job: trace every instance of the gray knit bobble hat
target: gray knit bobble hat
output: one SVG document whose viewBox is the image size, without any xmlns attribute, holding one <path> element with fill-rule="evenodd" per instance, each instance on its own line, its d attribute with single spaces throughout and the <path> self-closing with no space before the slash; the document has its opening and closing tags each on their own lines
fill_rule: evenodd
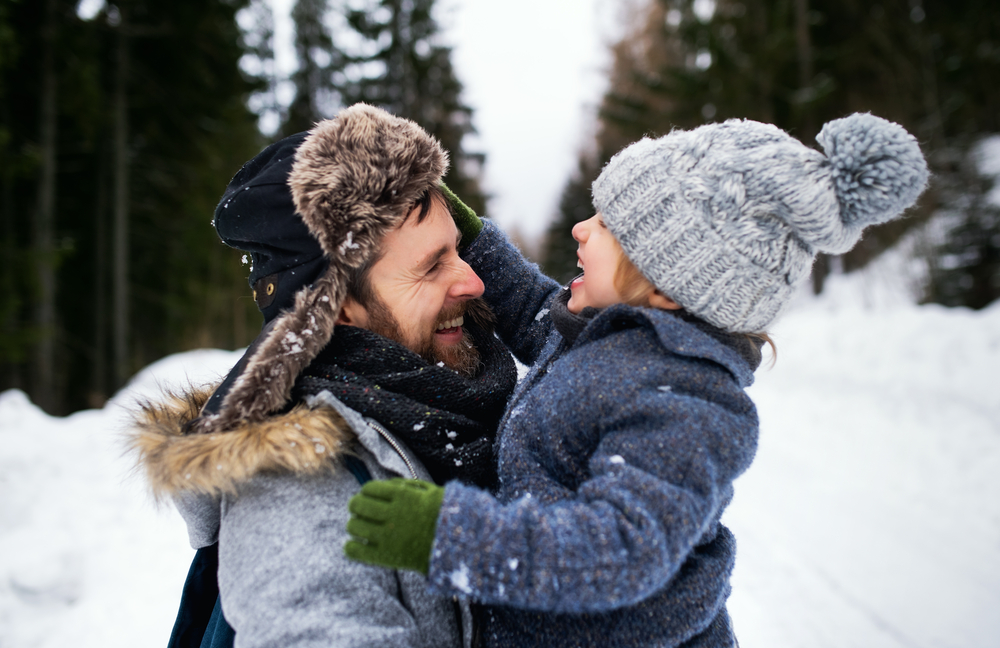
<svg viewBox="0 0 1000 648">
<path fill-rule="evenodd" d="M 865 227 L 894 219 L 915 202 L 927 183 L 928 169 L 916 139 L 900 126 L 869 114 L 856 114 L 827 123 L 816 138 L 826 154 L 809 148 L 775 126 L 747 120 L 731 120 L 686 131 L 678 130 L 658 139 L 644 138 L 621 151 L 609 162 L 593 185 L 594 205 L 630 260 L 659 290 L 693 314 L 718 327 L 733 332 L 762 332 L 773 322 L 798 285 L 808 278 L 816 253 L 845 253 L 857 243 Z"/>
</svg>

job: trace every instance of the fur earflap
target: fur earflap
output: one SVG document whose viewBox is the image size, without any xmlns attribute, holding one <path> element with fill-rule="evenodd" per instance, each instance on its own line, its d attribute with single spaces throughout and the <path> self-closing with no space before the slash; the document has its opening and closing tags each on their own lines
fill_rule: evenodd
<svg viewBox="0 0 1000 648">
<path fill-rule="evenodd" d="M 335 410 L 323 407 L 312 409 L 301 403 L 286 414 L 269 417 L 261 422 L 249 422 L 223 434 L 185 434 L 185 426 L 196 418 L 212 391 L 193 392 L 184 396 L 172 395 L 163 403 L 143 403 L 135 414 L 129 444 L 157 497 L 187 491 L 211 494 L 234 493 L 238 485 L 261 472 L 290 472 L 298 474 L 314 474 L 333 469 L 337 464 L 332 460 L 348 451 L 353 435 L 348 426 Z"/>
<path fill-rule="evenodd" d="M 294 308 L 280 315 L 257 342 L 245 365 L 216 412 L 206 413 L 191 427 L 194 432 L 207 433 L 224 431 L 247 422 L 257 422 L 286 404 L 297 376 L 329 341 L 346 292 L 350 273 L 375 255 L 385 234 L 400 223 L 427 191 L 439 184 L 448 167 L 448 155 L 437 141 L 416 124 L 366 104 L 358 104 L 317 125 L 298 147 L 288 181 L 295 207 L 312 236 L 319 242 L 330 265 L 320 279 L 296 293 Z"/>
</svg>

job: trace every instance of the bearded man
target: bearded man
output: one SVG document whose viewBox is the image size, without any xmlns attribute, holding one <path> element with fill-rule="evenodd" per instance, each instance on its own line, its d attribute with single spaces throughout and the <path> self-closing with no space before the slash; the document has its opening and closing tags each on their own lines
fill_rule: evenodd
<svg viewBox="0 0 1000 648">
<path fill-rule="evenodd" d="M 460 238 L 441 185 L 448 158 L 438 142 L 413 123 L 360 103 L 306 132 L 275 143 L 246 164 L 232 180 L 216 211 L 214 224 L 224 243 L 248 252 L 253 262 L 249 280 L 266 326 L 218 388 L 145 406 L 137 419 L 133 443 L 155 493 L 171 496 L 187 523 L 192 546 L 197 550 L 170 645 L 222 645 L 253 646 L 458 646 L 470 640 L 470 619 L 453 602 L 428 595 L 424 576 L 351 562 L 343 556 L 348 501 L 366 480 L 399 477 L 444 482 L 452 478 L 489 488 L 496 479 L 492 440 L 517 376 L 512 358 L 493 336 L 489 312 L 478 300 L 485 287 L 458 253 Z"/>
</svg>

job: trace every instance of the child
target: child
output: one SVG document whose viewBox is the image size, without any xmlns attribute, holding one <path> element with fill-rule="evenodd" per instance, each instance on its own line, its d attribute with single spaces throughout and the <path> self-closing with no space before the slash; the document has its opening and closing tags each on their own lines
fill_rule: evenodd
<svg viewBox="0 0 1000 648">
<path fill-rule="evenodd" d="M 463 254 L 487 285 L 485 297 L 497 314 L 499 335 L 523 362 L 535 364 L 511 400 L 497 441 L 500 484 L 496 495 L 453 482 L 444 488 L 413 481 L 370 482 L 350 503 L 348 556 L 367 562 L 424 571 L 434 592 L 466 596 L 486 605 L 480 619 L 485 646 L 734 646 L 735 641 L 725 607 L 735 552 L 734 536 L 719 521 L 733 494 L 733 481 L 750 466 L 756 447 L 759 422 L 746 392 L 760 359 L 760 336 L 803 281 L 817 252 L 844 253 L 856 243 L 864 226 L 893 219 L 916 200 L 927 182 L 927 167 L 916 141 L 902 127 L 865 113 L 828 123 L 817 138 L 826 154 L 810 149 L 772 125 L 734 120 L 637 142 L 613 157 L 592 187 L 597 215 L 573 227 L 582 274 L 563 290 L 527 263 L 493 226 L 455 209 L 462 234 L 478 234 Z"/>
</svg>

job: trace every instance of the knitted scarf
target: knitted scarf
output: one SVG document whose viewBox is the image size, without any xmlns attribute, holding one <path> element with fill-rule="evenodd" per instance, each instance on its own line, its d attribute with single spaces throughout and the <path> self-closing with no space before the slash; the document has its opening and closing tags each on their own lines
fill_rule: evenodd
<svg viewBox="0 0 1000 648">
<path fill-rule="evenodd" d="M 480 370 L 474 378 L 466 378 L 440 364 L 430 363 L 400 344 L 364 329 L 338 325 L 330 342 L 298 379 L 296 390 L 300 396 L 328 391 L 351 408 L 377 421 L 405 443 L 422 462 L 438 484 L 454 479 L 489 489 L 496 484 L 496 462 L 492 451 L 496 430 L 516 381 L 516 367 L 508 351 L 495 337 L 466 318 L 466 328 L 480 353 Z"/>
</svg>

